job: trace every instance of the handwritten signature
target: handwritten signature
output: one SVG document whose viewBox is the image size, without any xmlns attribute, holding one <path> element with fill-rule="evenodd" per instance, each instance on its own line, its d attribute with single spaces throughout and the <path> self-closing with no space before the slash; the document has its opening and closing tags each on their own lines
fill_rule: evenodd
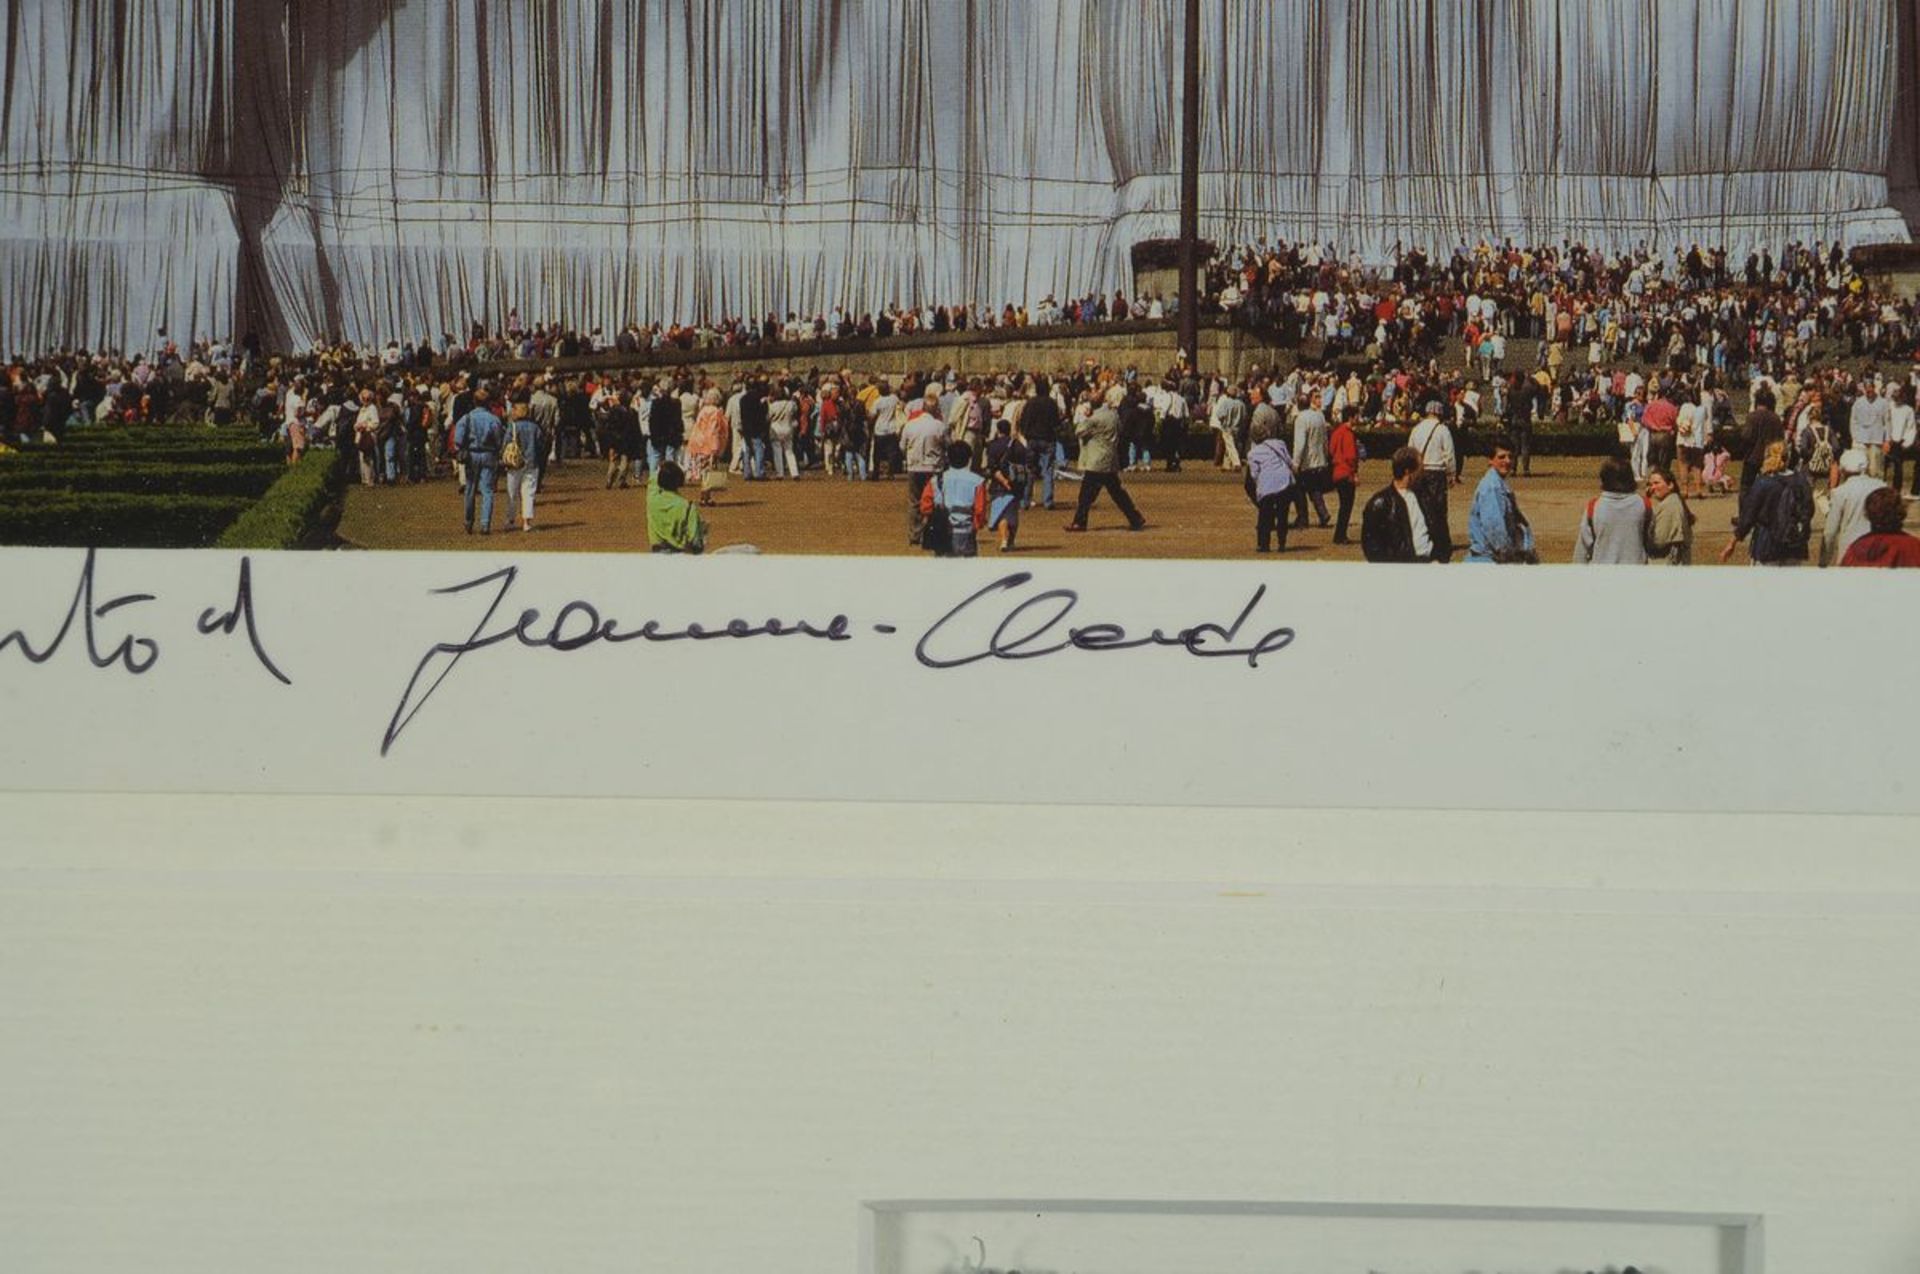
<svg viewBox="0 0 1920 1274">
<path fill-rule="evenodd" d="M 1065 587 L 1036 590 L 1033 573 L 1008 574 L 969 595 L 924 630 L 912 650 L 922 668 L 946 673 L 991 662 L 1020 663 L 1065 655 L 1160 649 L 1204 660 L 1243 661 L 1250 670 L 1295 643 L 1293 627 L 1255 628 L 1253 619 L 1268 597 L 1267 586 L 1257 588 L 1232 620 L 1137 632 L 1113 621 L 1076 622 L 1080 593 Z M 648 644 L 780 641 L 842 644 L 861 639 L 894 639 L 902 630 L 894 623 L 857 624 L 844 612 L 822 621 L 772 618 L 674 626 L 652 619 L 629 625 L 588 600 L 570 600 L 549 615 L 531 606 L 512 613 L 506 603 L 521 578 L 521 568 L 509 566 L 431 593 L 438 597 L 479 596 L 485 602 L 475 622 L 460 639 L 435 643 L 417 661 L 384 731 L 379 754 L 385 758 L 468 657 L 500 646 L 570 655 L 594 647 Z M 142 611 L 159 600 L 150 592 L 119 593 L 101 600 L 99 553 L 89 549 L 64 616 L 50 637 L 38 642 L 21 629 L 0 637 L 0 657 L 16 650 L 31 664 L 45 664 L 76 639 L 95 668 L 145 677 L 161 661 L 162 645 Z M 232 603 L 203 609 L 195 628 L 200 637 L 243 633 L 262 669 L 284 685 L 294 684 L 267 651 L 256 610 L 252 560 L 242 557 Z"/>
<path fill-rule="evenodd" d="M 1241 659 L 1257 670 L 1262 659 L 1292 646 L 1296 633 L 1291 627 L 1274 628 L 1243 644 L 1240 637 L 1269 591 L 1262 585 L 1230 624 L 1199 623 L 1171 633 L 1158 628 L 1141 637 L 1114 623 L 1066 624 L 1080 602 L 1075 591 L 1058 587 L 1023 598 L 1007 612 L 983 643 L 962 634 L 963 622 L 1032 584 L 1035 577 L 1025 571 L 1004 577 L 976 592 L 935 622 L 918 641 L 914 652 L 921 666 L 938 671 L 956 670 L 991 660 L 1028 661 L 1073 651 L 1095 653 L 1157 648 L 1177 650 L 1204 659 Z M 464 639 L 434 644 L 419 660 L 387 725 L 380 752 L 385 757 L 468 655 L 503 645 L 571 654 L 597 645 L 797 639 L 835 644 L 855 641 L 856 627 L 845 613 L 824 622 L 732 619 L 711 627 L 693 623 L 676 629 L 653 619 L 628 628 L 586 600 L 568 601 L 549 620 L 538 608 L 522 609 L 510 623 L 495 623 L 519 577 L 518 567 L 507 567 L 434 593 L 444 597 L 479 592 L 489 598 L 482 614 Z M 873 634 L 888 638 L 900 632 L 897 624 L 873 624 Z"/>
<path fill-rule="evenodd" d="M 136 678 L 150 673 L 162 658 L 159 639 L 142 631 L 129 611 L 159 601 L 154 593 L 117 594 L 104 602 L 97 601 L 98 551 L 90 549 L 86 554 L 72 598 L 56 632 L 39 646 L 19 628 L 0 637 L 0 656 L 15 648 L 32 664 L 43 665 L 55 658 L 78 629 L 89 661 L 100 670 L 119 667 Z M 253 654 L 264 669 L 285 686 L 294 684 L 266 651 L 254 608 L 251 558 L 241 558 L 235 598 L 231 606 L 204 609 L 196 625 L 199 636 L 232 635 L 244 626 Z M 113 632 L 103 632 L 111 619 Z M 107 645 L 117 633 L 119 640 Z"/>
</svg>

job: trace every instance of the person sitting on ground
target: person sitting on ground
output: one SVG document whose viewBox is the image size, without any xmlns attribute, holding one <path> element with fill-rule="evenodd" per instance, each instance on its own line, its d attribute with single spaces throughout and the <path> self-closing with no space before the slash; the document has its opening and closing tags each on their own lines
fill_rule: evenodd
<svg viewBox="0 0 1920 1274">
<path fill-rule="evenodd" d="M 685 472 L 674 461 L 663 461 L 652 473 L 648 488 L 647 521 L 650 548 L 653 553 L 701 554 L 705 550 L 706 529 L 698 509 L 679 493 L 685 479 Z"/>
<path fill-rule="evenodd" d="M 1906 505 L 1897 490 L 1884 487 L 1873 490 L 1865 502 L 1865 515 L 1872 531 L 1853 542 L 1839 563 L 1844 568 L 1920 568 L 1920 539 L 1902 531 Z"/>
</svg>

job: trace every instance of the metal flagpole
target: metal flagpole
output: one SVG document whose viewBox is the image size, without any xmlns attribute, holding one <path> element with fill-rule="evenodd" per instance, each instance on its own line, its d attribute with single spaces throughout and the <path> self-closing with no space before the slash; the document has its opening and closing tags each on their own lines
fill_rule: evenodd
<svg viewBox="0 0 1920 1274">
<path fill-rule="evenodd" d="M 1180 352 L 1188 368 L 1198 370 L 1199 296 L 1199 181 L 1201 122 L 1200 107 L 1200 63 L 1201 13 L 1200 0 L 1185 0 L 1185 57 L 1181 191 L 1179 333 Z"/>
</svg>

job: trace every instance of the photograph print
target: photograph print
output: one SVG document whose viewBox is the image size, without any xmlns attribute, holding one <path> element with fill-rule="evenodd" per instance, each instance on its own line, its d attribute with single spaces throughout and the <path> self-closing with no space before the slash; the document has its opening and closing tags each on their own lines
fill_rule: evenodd
<svg viewBox="0 0 1920 1274">
<path fill-rule="evenodd" d="M 0 123 L 0 546 L 1160 559 L 1344 563 L 1882 567 L 1920 566 L 1920 542 L 1904 530 L 1920 493 L 1920 95 L 1914 6 L 1897 0 L 1453 4 L 1450 0 L 371 0 L 243 5 L 236 0 L 8 0 Z"/>
</svg>

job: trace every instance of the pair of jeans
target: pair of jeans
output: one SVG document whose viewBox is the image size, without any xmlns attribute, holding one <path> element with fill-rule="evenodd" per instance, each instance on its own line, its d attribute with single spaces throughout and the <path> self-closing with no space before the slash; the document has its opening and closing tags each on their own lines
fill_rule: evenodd
<svg viewBox="0 0 1920 1274">
<path fill-rule="evenodd" d="M 841 459 L 847 478 L 858 481 L 867 479 L 869 471 L 868 460 L 863 448 L 848 446 L 843 451 Z"/>
<path fill-rule="evenodd" d="M 762 480 L 767 477 L 769 454 L 769 440 L 764 437 L 755 436 L 743 438 L 743 476 L 750 481 Z"/>
<path fill-rule="evenodd" d="M 1333 484 L 1338 502 L 1335 539 L 1336 543 L 1348 541 L 1352 514 L 1356 496 L 1356 479 L 1351 478 Z"/>
<path fill-rule="evenodd" d="M 517 509 L 521 523 L 529 525 L 533 522 L 536 495 L 539 487 L 540 475 L 539 471 L 530 466 L 519 470 L 509 470 L 506 476 L 507 510 L 510 525 Z"/>
<path fill-rule="evenodd" d="M 1257 501 L 1257 544 L 1260 552 L 1271 552 L 1271 542 L 1277 535 L 1279 552 L 1286 553 L 1289 529 L 1289 510 L 1293 500 L 1293 491 L 1288 491 L 1267 496 Z"/>
<path fill-rule="evenodd" d="M 1041 444 L 1032 448 L 1036 482 L 1029 484 L 1024 501 L 1024 508 L 1032 508 L 1034 503 L 1034 489 L 1038 485 L 1042 504 L 1050 510 L 1054 503 L 1056 476 L 1059 464 L 1056 448 L 1051 444 Z"/>
<path fill-rule="evenodd" d="M 471 453 L 466 466 L 467 482 L 464 493 L 465 526 L 471 531 L 475 524 L 476 495 L 479 503 L 481 531 L 490 532 L 494 508 L 497 456 L 492 453 Z"/>
<path fill-rule="evenodd" d="M 1115 473 L 1088 473 L 1083 475 L 1073 525 L 1084 528 L 1087 524 L 1087 517 L 1097 497 L 1103 490 L 1109 493 L 1114 503 L 1132 527 L 1142 526 L 1144 521 Z"/>
<path fill-rule="evenodd" d="M 681 447 L 678 443 L 663 445 L 657 445 L 649 439 L 647 447 L 650 472 L 657 473 L 664 461 L 670 461 L 681 465 Z"/>
<path fill-rule="evenodd" d="M 1290 491 L 1290 498 L 1297 528 L 1305 528 L 1308 524 L 1308 504 L 1310 499 L 1319 523 L 1324 528 L 1330 521 L 1324 494 L 1317 486 L 1310 486 L 1306 481 L 1296 481 Z"/>
<path fill-rule="evenodd" d="M 382 444 L 385 480 L 389 484 L 398 483 L 401 475 L 400 459 L 401 455 L 399 438 L 389 438 Z"/>
</svg>

